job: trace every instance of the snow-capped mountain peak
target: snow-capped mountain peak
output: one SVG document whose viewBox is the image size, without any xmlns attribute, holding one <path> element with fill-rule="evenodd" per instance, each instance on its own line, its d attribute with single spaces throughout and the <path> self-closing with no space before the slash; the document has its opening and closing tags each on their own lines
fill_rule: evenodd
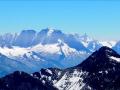
<svg viewBox="0 0 120 90">
<path fill-rule="evenodd" d="M 88 42 L 94 40 L 85 33 L 84 35 L 80 36 L 80 39 L 84 42 Z"/>
</svg>

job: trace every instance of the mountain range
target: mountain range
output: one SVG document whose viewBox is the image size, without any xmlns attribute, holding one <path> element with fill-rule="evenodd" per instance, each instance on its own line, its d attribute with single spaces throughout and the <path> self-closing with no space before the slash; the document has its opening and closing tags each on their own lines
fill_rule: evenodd
<svg viewBox="0 0 120 90">
<path fill-rule="evenodd" d="M 81 63 L 73 67 L 68 68 L 64 69 L 52 68 L 42 69 L 39 71 L 30 74 L 24 73 L 26 72 L 17 71 L 6 76 L 0 79 L 0 90 L 58 90 L 56 89 L 61 90 L 120 90 L 120 56 L 117 52 L 112 49 L 108 47 L 104 46 L 94 52 L 85 60 Z"/>
<path fill-rule="evenodd" d="M 110 40 L 112 41 L 101 41 L 90 38 L 87 34 L 82 35 L 76 34 L 68 34 L 64 33 L 60 30 L 53 29 L 49 28 L 47 28 L 42 30 L 39 32 L 34 31 L 36 30 L 23 30 L 22 32 L 13 34 L 9 33 L 2 35 L 0 35 L 0 77 L 2 77 L 8 74 L 18 70 L 26 72 L 30 74 L 39 70 L 42 68 L 58 68 L 63 69 L 75 66 L 79 64 L 85 60 L 87 58 L 94 52 L 99 49 L 103 46 L 106 46 L 113 49 L 114 50 L 118 53 L 120 54 L 120 42 L 118 41 Z"/>
</svg>

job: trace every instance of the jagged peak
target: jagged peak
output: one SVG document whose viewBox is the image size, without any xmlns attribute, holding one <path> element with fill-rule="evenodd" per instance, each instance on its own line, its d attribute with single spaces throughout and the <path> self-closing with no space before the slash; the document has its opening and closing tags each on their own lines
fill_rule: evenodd
<svg viewBox="0 0 120 90">
<path fill-rule="evenodd" d="M 119 57 L 120 57 L 120 55 L 115 51 L 113 49 L 106 46 L 101 47 L 99 50 L 98 50 L 93 53 L 90 57 L 95 58 L 99 58 L 100 57 L 104 58 L 108 58 L 112 56 Z M 88 58 L 89 58 L 89 57 L 88 56 Z"/>
<path fill-rule="evenodd" d="M 39 33 L 47 33 L 45 34 L 54 33 L 62 33 L 62 31 L 57 29 L 51 28 L 44 28 L 46 29 L 42 29 Z"/>
<path fill-rule="evenodd" d="M 94 40 L 90 37 L 89 37 L 87 33 L 84 33 L 84 34 L 80 36 L 80 39 L 85 42 L 88 42 Z"/>
<path fill-rule="evenodd" d="M 36 31 L 34 30 L 22 30 L 21 34 L 22 33 L 36 33 Z"/>
<path fill-rule="evenodd" d="M 117 54 L 113 49 L 106 46 L 101 47 L 98 51 L 98 52 L 102 53 L 106 53 L 109 54 L 116 53 Z"/>
</svg>

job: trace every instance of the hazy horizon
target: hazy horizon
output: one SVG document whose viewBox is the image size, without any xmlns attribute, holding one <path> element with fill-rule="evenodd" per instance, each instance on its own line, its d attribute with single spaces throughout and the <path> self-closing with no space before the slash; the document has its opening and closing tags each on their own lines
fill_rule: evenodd
<svg viewBox="0 0 120 90">
<path fill-rule="evenodd" d="M 29 1 L 25 0 L 26 1 L 18 1 L 12 0 L 8 1 L 7 0 L 3 1 L 0 1 L 0 9 L 1 13 L 0 18 L 0 34 L 6 33 L 9 32 L 13 33 L 15 32 L 19 32 L 23 30 L 32 29 L 39 31 L 42 29 L 49 27 L 53 27 L 53 28 L 62 30 L 62 32 L 69 33 L 78 33 L 82 35 L 82 34 L 86 33 L 91 37 L 93 37 L 97 39 L 114 40 L 119 40 L 120 26 L 119 27 L 120 19 L 120 11 L 119 13 L 120 7 L 120 2 L 115 0 L 104 0 L 100 1 L 89 0 L 91 1 L 85 0 L 86 1 L 81 0 L 79 1 L 75 0 L 67 1 L 68 0 L 62 1 L 56 1 L 52 0 L 48 1 L 49 0 L 42 1 L 44 0 L 38 1 L 37 0 L 33 1 L 34 0 Z"/>
</svg>

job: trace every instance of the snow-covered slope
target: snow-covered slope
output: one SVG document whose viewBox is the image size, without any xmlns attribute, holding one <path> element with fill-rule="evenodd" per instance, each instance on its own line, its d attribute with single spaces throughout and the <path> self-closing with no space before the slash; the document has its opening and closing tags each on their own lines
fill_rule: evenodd
<svg viewBox="0 0 120 90">
<path fill-rule="evenodd" d="M 74 69 L 70 71 L 69 70 L 63 74 L 65 75 L 62 76 L 62 78 L 60 78 L 60 80 L 53 85 L 55 86 L 60 90 L 81 90 L 85 85 L 85 83 L 83 81 L 85 76 L 89 75 L 88 74 L 87 72 L 79 71 L 78 69 Z"/>
<path fill-rule="evenodd" d="M 42 68 L 54 67 L 59 68 L 66 68 L 77 65 L 77 64 L 82 62 L 85 58 L 89 56 L 90 53 L 89 53 L 85 51 L 78 51 L 75 49 L 70 47 L 65 43 L 60 40 L 59 39 L 58 43 L 52 44 L 47 44 L 45 45 L 39 44 L 32 47 L 25 48 L 16 46 L 10 47 L 12 48 L 6 47 L 0 47 L 0 53 L 7 57 L 8 57 L 8 58 L 13 60 L 13 62 L 16 61 L 25 65 L 28 69 L 29 70 L 25 69 L 25 72 L 29 73 L 37 71 L 41 69 Z M 20 70 L 22 69 L 20 69 L 16 67 L 16 69 Z M 13 69 L 11 72 L 15 69 L 14 68 L 10 68 Z M 10 72 L 11 71 L 7 72 L 10 73 Z M 1 63 L 0 66 L 2 65 Z M 12 64 L 12 61 L 11 62 Z M 4 68 L 3 69 L 4 71 Z"/>
</svg>

